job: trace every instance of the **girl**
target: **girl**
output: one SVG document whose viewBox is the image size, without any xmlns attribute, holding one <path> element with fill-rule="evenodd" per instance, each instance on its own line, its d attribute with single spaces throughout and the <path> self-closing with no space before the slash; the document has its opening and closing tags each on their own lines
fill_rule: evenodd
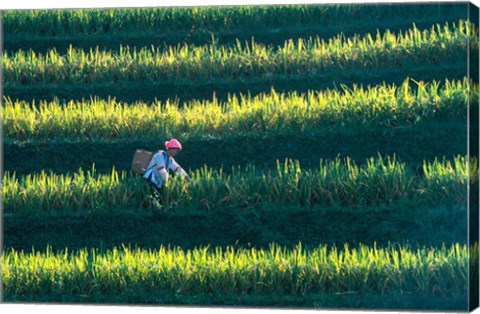
<svg viewBox="0 0 480 314">
<path fill-rule="evenodd" d="M 180 142 L 174 138 L 169 141 L 165 142 L 166 151 L 160 150 L 154 154 L 143 177 L 149 182 L 151 189 L 153 200 L 153 206 L 158 209 L 162 206 L 158 203 L 161 197 L 161 192 L 164 187 L 168 185 L 169 175 L 167 170 L 172 170 L 177 176 L 181 175 L 191 183 L 191 179 L 184 170 L 173 158 L 182 150 L 182 146 Z"/>
</svg>

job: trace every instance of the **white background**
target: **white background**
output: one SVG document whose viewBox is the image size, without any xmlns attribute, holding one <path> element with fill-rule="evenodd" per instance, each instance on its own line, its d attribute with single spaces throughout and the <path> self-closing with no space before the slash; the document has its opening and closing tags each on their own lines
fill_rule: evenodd
<svg viewBox="0 0 480 314">
<path fill-rule="evenodd" d="M 99 305 L 95 306 L 89 305 L 64 305 L 58 304 L 54 305 L 36 304 L 0 304 L 0 314 L 21 313 L 26 313 L 71 314 L 82 313 L 95 314 L 99 313 L 104 314 L 108 314 L 112 313 L 116 314 L 139 313 L 143 314 L 158 313 L 175 313 L 221 314 L 225 313 L 238 314 L 280 314 L 315 313 L 325 314 L 330 313 L 337 314 L 350 313 L 406 313 L 404 312 L 360 311 L 308 310 L 259 309 L 212 308 L 202 307 L 172 307 L 150 306 L 111 306 Z M 206 0 L 202 1 L 198 0 L 165 0 L 161 1 L 145 0 L 118 0 L 114 1 L 98 0 L 35 0 L 0 0 L 0 10 L 11 9 L 34 9 L 57 8 L 93 8 L 116 7 L 143 7 L 166 6 L 185 6 L 208 5 L 236 5 L 283 4 L 335 3 L 368 3 L 391 2 L 401 3 L 416 2 L 432 2 L 430 1 L 416 1 L 412 0 L 402 1 L 346 0 L 334 1 L 316 0 L 248 0 L 244 1 L 236 0 Z M 461 1 L 437 0 L 434 2 L 463 2 Z M 471 0 L 475 5 L 480 6 L 480 0 Z M 476 313 L 480 313 L 477 309 Z"/>
<path fill-rule="evenodd" d="M 416 1 L 412 0 L 401 1 L 397 0 L 386 1 L 382 0 L 341 0 L 337 1 L 333 0 L 247 0 L 243 1 L 239 0 L 167 0 L 160 1 L 146 0 L 117 0 L 113 1 L 99 0 L 35 0 L 1 0 L 0 5 L 0 9 L 20 9 L 43 8 L 87 8 L 118 7 L 173 6 L 217 5 L 244 5 L 249 4 L 253 5 L 262 4 L 296 4 L 319 3 L 370 3 L 393 2 L 399 3 L 418 2 L 465 2 L 467 1 L 445 0 L 435 0 L 437 1 L 420 0 Z M 472 0 L 471 2 L 480 7 L 480 0 Z"/>
</svg>

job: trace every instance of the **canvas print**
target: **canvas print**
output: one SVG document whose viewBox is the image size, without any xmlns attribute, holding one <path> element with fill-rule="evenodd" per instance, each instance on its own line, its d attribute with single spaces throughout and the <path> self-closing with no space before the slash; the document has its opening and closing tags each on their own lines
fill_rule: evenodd
<svg viewBox="0 0 480 314">
<path fill-rule="evenodd" d="M 246 307 L 257 308 L 445 311 L 466 312 L 478 307 L 478 152 L 479 10 L 471 2 L 316 4 L 29 10 L 2 11 L 2 144 L 2 247 L 1 264 L 2 302 L 25 303 L 105 304 Z"/>
</svg>

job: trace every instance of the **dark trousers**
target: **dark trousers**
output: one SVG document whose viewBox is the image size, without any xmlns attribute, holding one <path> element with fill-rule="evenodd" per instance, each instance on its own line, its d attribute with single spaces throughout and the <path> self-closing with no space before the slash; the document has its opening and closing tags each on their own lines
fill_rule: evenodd
<svg viewBox="0 0 480 314">
<path fill-rule="evenodd" d="M 161 199 L 162 192 L 164 188 L 162 187 L 160 188 L 153 183 L 149 181 L 150 192 L 152 197 L 159 200 Z"/>
<path fill-rule="evenodd" d="M 151 180 L 151 176 L 153 176 L 153 172 L 146 180 L 149 186 L 151 198 L 152 198 L 151 201 L 154 206 L 158 206 L 158 205 L 162 206 L 164 204 L 163 195 L 164 187 L 159 187 L 154 183 Z"/>
</svg>

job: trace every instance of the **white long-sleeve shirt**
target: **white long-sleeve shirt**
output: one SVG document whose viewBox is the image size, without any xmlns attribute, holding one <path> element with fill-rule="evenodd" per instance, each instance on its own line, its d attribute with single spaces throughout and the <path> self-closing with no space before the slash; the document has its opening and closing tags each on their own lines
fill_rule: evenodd
<svg viewBox="0 0 480 314">
<path fill-rule="evenodd" d="M 172 170 L 176 175 L 182 175 L 188 179 L 188 175 L 174 159 L 174 158 L 169 156 L 167 152 L 161 150 L 154 154 L 150 162 L 146 171 L 143 176 L 144 178 L 149 180 L 160 188 L 167 182 L 168 178 L 168 170 Z"/>
</svg>

